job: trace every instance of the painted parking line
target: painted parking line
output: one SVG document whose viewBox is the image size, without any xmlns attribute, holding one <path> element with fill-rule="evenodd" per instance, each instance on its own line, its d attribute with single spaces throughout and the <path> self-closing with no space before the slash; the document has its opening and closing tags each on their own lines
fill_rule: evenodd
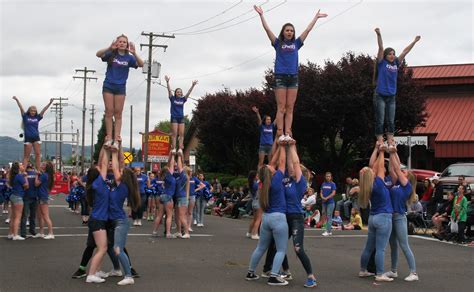
<svg viewBox="0 0 474 292">
<path fill-rule="evenodd" d="M 138 234 L 130 233 L 132 234 L 128 234 L 128 236 L 147 237 L 159 239 L 159 238 L 163 239 L 167 239 L 165 237 L 161 236 L 157 237 L 153 237 L 152 235 L 148 233 L 144 234 L 136 233 Z M 84 237 L 88 236 L 88 234 L 54 234 L 55 237 Z M 194 234 L 190 236 L 193 237 L 212 237 L 215 235 L 207 234 Z M 0 238 L 7 238 L 7 236 L 0 236 Z"/>
</svg>

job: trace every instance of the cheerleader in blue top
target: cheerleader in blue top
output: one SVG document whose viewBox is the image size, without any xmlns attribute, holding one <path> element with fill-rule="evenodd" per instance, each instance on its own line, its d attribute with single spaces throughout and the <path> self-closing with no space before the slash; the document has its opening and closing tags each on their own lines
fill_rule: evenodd
<svg viewBox="0 0 474 292">
<path fill-rule="evenodd" d="M 197 80 L 192 81 L 192 85 L 185 96 L 183 96 L 183 92 L 181 88 L 176 88 L 173 94 L 170 84 L 170 77 L 165 75 L 165 79 L 167 84 L 167 88 L 171 105 L 170 111 L 171 115 L 171 119 L 172 139 L 171 147 L 172 151 L 176 151 L 176 142 L 177 136 L 179 143 L 179 149 L 178 151 L 182 153 L 184 146 L 184 132 L 185 128 L 184 119 L 184 105 L 189 97 L 194 87 L 198 84 Z"/>
<path fill-rule="evenodd" d="M 406 47 L 400 55 L 396 57 L 394 49 L 389 47 L 384 49 L 381 33 L 379 28 L 376 28 L 378 47 L 377 60 L 374 72 L 374 82 L 376 86 L 373 100 L 375 113 L 375 134 L 378 142 L 383 142 L 384 126 L 384 121 L 387 120 L 387 130 L 386 134 L 389 147 L 394 145 L 394 141 L 393 137 L 395 129 L 395 119 L 397 83 L 398 70 L 404 59 L 414 46 L 421 38 L 420 36 L 416 36 L 415 40 Z M 386 113 L 388 117 L 384 117 Z"/>
<path fill-rule="evenodd" d="M 368 225 L 368 236 L 365 248 L 361 256 L 359 277 L 364 277 L 373 276 L 374 274 L 367 271 L 368 262 L 373 251 L 375 250 L 375 256 L 376 272 L 375 281 L 392 281 L 393 279 L 384 275 L 384 259 L 385 249 L 388 243 L 392 228 L 392 215 L 393 211 L 389 191 L 385 185 L 384 180 L 385 176 L 384 157 L 385 152 L 382 147 L 378 147 L 378 155 L 372 168 L 368 167 L 362 168 L 359 174 L 360 182 L 359 205 L 363 208 L 367 208 L 369 201 L 371 206 Z"/>
<path fill-rule="evenodd" d="M 258 240 L 259 236 L 258 232 L 260 227 L 263 212 L 261 207 L 260 207 L 258 195 L 259 183 L 256 170 L 250 170 L 248 177 L 248 185 L 250 193 L 251 193 L 252 201 L 253 218 L 249 225 L 249 229 L 246 236 L 252 239 Z"/>
<path fill-rule="evenodd" d="M 26 112 L 25 112 L 23 107 L 19 100 L 16 96 L 13 96 L 13 100 L 15 100 L 20 110 L 22 118 L 22 125 L 24 129 L 24 146 L 23 165 L 27 166 L 32 149 L 34 149 L 35 155 L 35 163 L 36 169 L 40 169 L 41 163 L 41 150 L 40 146 L 41 142 L 38 127 L 39 123 L 43 118 L 44 115 L 53 102 L 53 99 L 50 99 L 50 101 L 42 110 L 38 115 L 38 112 L 36 106 L 30 106 Z"/>
<path fill-rule="evenodd" d="M 390 237 L 391 257 L 391 270 L 385 273 L 386 277 L 394 278 L 398 277 L 397 269 L 398 259 L 398 246 L 399 244 L 406 258 L 411 273 L 405 278 L 405 281 L 415 281 L 419 280 L 416 270 L 415 258 L 408 242 L 407 220 L 406 213 L 408 204 L 412 204 L 416 199 L 416 186 L 417 182 L 416 177 L 411 171 L 401 170 L 399 158 L 395 147 L 390 149 L 390 164 L 393 165 L 393 173 L 390 174 L 395 182 L 393 187 L 390 190 L 390 197 L 394 211 L 392 221 L 392 232 Z"/>
<path fill-rule="evenodd" d="M 10 199 L 12 206 L 12 211 L 10 221 L 8 239 L 19 240 L 25 240 L 25 238 L 18 235 L 18 230 L 20 226 L 20 221 L 22 216 L 23 208 L 23 198 L 25 194 L 25 190 L 29 187 L 28 181 L 26 178 L 25 169 L 22 163 L 14 162 L 11 167 L 9 174 L 9 183 L 12 189 L 12 193 Z"/>
<path fill-rule="evenodd" d="M 108 211 L 109 217 L 115 227 L 114 240 L 114 250 L 121 264 L 124 276 L 124 279 L 117 283 L 119 285 L 127 285 L 134 284 L 134 280 L 132 277 L 131 266 L 129 258 L 124 250 L 130 225 L 128 217 L 124 211 L 123 206 L 126 198 L 130 204 L 131 208 L 136 210 L 140 205 L 140 195 L 138 189 L 138 184 L 136 174 L 129 168 L 124 168 L 123 161 L 119 165 L 119 153 L 123 154 L 112 147 L 112 167 L 117 187 L 109 193 L 109 207 Z M 119 147 L 121 150 L 121 146 L 119 143 Z"/>
<path fill-rule="evenodd" d="M 193 231 L 191 227 L 192 221 L 193 223 L 193 218 L 196 202 L 196 193 L 206 187 L 205 184 L 200 181 L 197 177 L 193 175 L 192 169 L 188 167 L 186 167 L 186 174 L 189 178 L 190 176 L 189 183 L 189 195 L 187 213 L 186 211 L 187 219 L 188 229 L 191 233 Z"/>
<path fill-rule="evenodd" d="M 54 165 L 48 161 L 41 164 L 41 170 L 36 177 L 35 184 L 37 188 L 38 200 L 38 214 L 39 232 L 37 237 L 42 237 L 45 239 L 54 239 L 52 222 L 49 216 L 49 193 L 54 185 Z M 48 235 L 44 236 L 44 223 L 46 223 L 48 230 Z"/>
<path fill-rule="evenodd" d="M 309 33 L 313 28 L 319 18 L 327 17 L 327 15 L 318 11 L 311 22 L 299 37 L 295 39 L 295 31 L 294 26 L 290 23 L 284 24 L 277 38 L 269 27 L 263 15 L 263 11 L 261 7 L 254 6 L 254 8 L 259 15 L 264 29 L 267 35 L 276 51 L 276 56 L 274 72 L 275 84 L 275 93 L 277 105 L 276 123 L 277 125 L 277 134 L 281 139 L 291 137 L 292 133 L 293 111 L 298 89 L 298 50 L 302 47 L 305 40 Z M 282 138 L 283 129 L 286 135 Z"/>
<path fill-rule="evenodd" d="M 97 57 L 101 58 L 103 62 L 107 62 L 107 67 L 106 76 L 103 85 L 103 96 L 105 107 L 105 121 L 106 129 L 105 146 L 110 147 L 115 139 L 116 144 L 121 141 L 122 112 L 124 105 L 126 93 L 126 84 L 129 72 L 129 68 L 134 68 L 143 67 L 144 63 L 142 59 L 137 54 L 133 43 L 128 41 L 128 37 L 122 34 L 107 48 L 99 50 L 96 54 Z M 114 138 L 111 137 L 114 132 Z"/>
<path fill-rule="evenodd" d="M 251 257 L 248 272 L 246 278 L 248 280 L 256 280 L 260 277 L 255 274 L 256 267 L 261 258 L 270 245 L 273 237 L 277 251 L 273 260 L 272 270 L 268 282 L 269 285 L 286 285 L 289 283 L 280 277 L 279 272 L 286 254 L 288 242 L 288 226 L 286 218 L 287 207 L 286 202 L 283 182 L 286 165 L 286 152 L 284 144 L 286 141 L 282 141 L 277 148 L 275 154 L 271 163 L 260 168 L 258 175 L 262 184 L 259 194 L 259 201 L 261 206 L 264 211 L 258 244 Z"/>
</svg>

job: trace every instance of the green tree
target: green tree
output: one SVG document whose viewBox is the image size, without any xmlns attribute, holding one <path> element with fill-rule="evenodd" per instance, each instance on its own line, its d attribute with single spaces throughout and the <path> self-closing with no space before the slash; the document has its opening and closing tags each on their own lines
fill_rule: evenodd
<svg viewBox="0 0 474 292">
<path fill-rule="evenodd" d="M 154 128 L 155 130 L 157 129 L 163 132 L 171 134 L 171 122 L 168 120 L 164 120 L 157 123 Z M 185 134 L 189 128 L 190 122 L 190 121 L 187 115 L 184 117 L 185 127 Z"/>
</svg>

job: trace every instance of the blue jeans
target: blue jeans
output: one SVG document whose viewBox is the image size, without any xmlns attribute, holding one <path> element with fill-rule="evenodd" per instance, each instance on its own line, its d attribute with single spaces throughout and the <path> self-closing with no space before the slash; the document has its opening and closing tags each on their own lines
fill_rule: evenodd
<svg viewBox="0 0 474 292">
<path fill-rule="evenodd" d="M 335 207 L 335 203 L 333 202 L 334 203 L 329 203 L 327 204 L 323 203 L 322 205 L 323 211 L 322 209 L 323 214 L 326 214 L 327 218 L 326 228 L 327 232 L 331 232 L 332 226 L 332 222 L 333 212 Z"/>
<path fill-rule="evenodd" d="M 262 223 L 260 231 L 260 238 L 257 247 L 252 254 L 249 267 L 249 271 L 254 272 L 262 256 L 269 247 L 273 237 L 275 241 L 276 249 L 277 251 L 273 260 L 272 270 L 271 273 L 273 277 L 279 275 L 279 271 L 286 254 L 288 243 L 288 226 L 285 214 L 276 212 L 274 213 L 263 213 Z"/>
<path fill-rule="evenodd" d="M 207 204 L 207 200 L 204 197 L 200 196 L 198 197 L 196 197 L 196 202 L 195 207 L 196 213 L 194 217 L 196 220 L 198 224 L 203 224 L 204 212 L 205 209 Z"/>
<path fill-rule="evenodd" d="M 123 271 L 125 277 L 132 277 L 131 270 L 130 261 L 128 257 L 124 251 L 124 247 L 125 247 L 129 229 L 129 222 L 127 218 L 123 219 L 119 219 L 115 220 L 114 249 L 117 255 L 116 248 L 120 249 L 117 256 L 119 260 L 122 267 Z"/>
<path fill-rule="evenodd" d="M 391 267 L 392 271 L 397 271 L 398 257 L 398 246 L 399 244 L 407 260 L 410 272 L 415 273 L 416 271 L 415 259 L 413 253 L 409 247 L 408 238 L 407 222 L 407 218 L 405 214 L 401 214 L 395 213 L 392 219 L 392 232 L 390 237 L 391 257 Z"/>
<path fill-rule="evenodd" d="M 370 257 L 375 248 L 376 251 L 375 257 L 376 271 L 377 275 L 382 275 L 384 272 L 384 259 L 385 249 L 389 241 L 390 236 L 392 229 L 392 214 L 386 213 L 382 213 L 378 214 L 369 216 L 368 227 L 368 236 L 365 248 L 361 256 L 361 270 L 366 271 Z"/>
<path fill-rule="evenodd" d="M 374 128 L 376 136 L 382 136 L 384 132 L 384 125 L 385 119 L 387 122 L 387 133 L 393 134 L 395 130 L 395 123 L 394 125 L 395 118 L 396 104 L 396 100 L 395 96 L 382 96 L 375 92 L 373 100 L 375 115 L 375 126 Z"/>
<path fill-rule="evenodd" d="M 35 226 L 36 215 L 38 203 L 36 198 L 24 198 L 23 201 L 23 205 L 24 205 L 21 219 L 20 224 L 20 234 L 22 237 L 26 237 L 26 230 L 27 228 L 26 223 L 28 219 L 30 224 L 29 227 L 29 232 L 32 236 L 36 234 L 35 230 L 36 224 Z"/>
</svg>

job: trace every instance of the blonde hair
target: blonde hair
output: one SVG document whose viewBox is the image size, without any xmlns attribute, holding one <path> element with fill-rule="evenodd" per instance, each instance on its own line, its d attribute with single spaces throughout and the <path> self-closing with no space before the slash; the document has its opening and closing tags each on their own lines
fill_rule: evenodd
<svg viewBox="0 0 474 292">
<path fill-rule="evenodd" d="M 365 167 L 360 170 L 359 176 L 360 180 L 359 188 L 360 188 L 358 199 L 360 207 L 366 208 L 368 205 L 372 191 L 374 179 L 375 174 L 373 173 L 369 167 Z"/>
<path fill-rule="evenodd" d="M 408 200 L 408 203 L 411 204 L 415 202 L 416 202 L 416 196 L 417 196 L 416 192 L 417 180 L 415 174 L 411 171 L 409 171 L 407 175 L 407 177 L 412 187 L 412 191 L 410 196 Z"/>
<path fill-rule="evenodd" d="M 259 203 L 263 210 L 266 210 L 269 206 L 269 191 L 271 183 L 272 177 L 272 175 L 270 169 L 265 165 L 259 169 L 258 176 L 261 182 L 261 188 L 259 191 Z"/>
<path fill-rule="evenodd" d="M 183 169 L 185 172 L 187 180 L 186 183 L 186 198 L 189 198 L 190 192 L 190 182 L 192 171 L 190 167 L 186 166 Z"/>
<path fill-rule="evenodd" d="M 355 177 L 352 181 L 352 185 L 359 185 L 359 180 L 356 178 Z"/>
</svg>

